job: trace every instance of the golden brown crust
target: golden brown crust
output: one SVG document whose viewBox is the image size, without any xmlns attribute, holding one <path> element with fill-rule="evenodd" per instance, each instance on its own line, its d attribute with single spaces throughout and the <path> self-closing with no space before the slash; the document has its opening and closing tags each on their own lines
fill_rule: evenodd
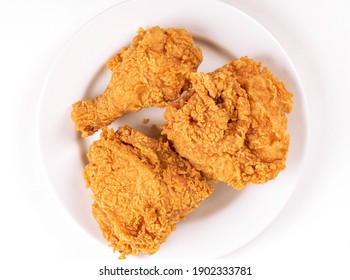
<svg viewBox="0 0 350 280">
<path fill-rule="evenodd" d="M 165 138 L 153 139 L 124 125 L 115 133 L 110 129 L 104 129 L 101 135 L 101 139 L 93 143 L 88 154 L 89 162 L 84 171 L 84 176 L 88 186 L 92 189 L 94 201 L 93 214 L 100 227 L 104 237 L 114 249 L 121 252 L 121 259 L 130 254 L 136 255 L 140 252 L 147 254 L 152 254 L 157 251 L 162 243 L 166 240 L 168 235 L 175 229 L 175 224 L 186 217 L 194 208 L 199 206 L 200 201 L 209 196 L 213 189 L 189 163 L 174 152 Z"/>
<path fill-rule="evenodd" d="M 101 128 L 108 125 L 125 113 L 137 111 L 144 107 L 157 106 L 164 106 L 165 102 L 174 100 L 180 96 L 182 90 L 187 86 L 187 76 L 191 71 L 196 71 L 202 60 L 202 53 L 199 47 L 194 47 L 192 36 L 183 29 L 175 29 L 173 28 L 163 29 L 157 26 L 146 30 L 140 28 L 137 35 L 129 47 L 124 49 L 107 62 L 107 66 L 112 72 L 112 78 L 103 95 L 97 97 L 92 99 L 84 99 L 73 104 L 73 108 L 71 116 L 76 125 L 76 129 L 81 132 L 83 137 L 91 135 L 96 131 Z"/>
<path fill-rule="evenodd" d="M 187 95 L 175 102 L 169 104 L 164 115 L 166 121 L 162 131 L 174 145 L 177 152 L 182 156 L 188 159 L 195 168 L 201 171 L 209 178 L 227 183 L 238 189 L 244 188 L 248 182 L 253 183 L 263 183 L 276 177 L 280 171 L 284 169 L 288 151 L 289 141 L 289 136 L 287 132 L 287 119 L 285 115 L 292 110 L 292 94 L 287 91 L 283 83 L 273 76 L 267 68 L 262 68 L 261 64 L 247 57 L 243 57 L 235 61 L 231 61 L 221 68 L 210 74 L 196 73 L 191 74 L 191 86 Z"/>
</svg>

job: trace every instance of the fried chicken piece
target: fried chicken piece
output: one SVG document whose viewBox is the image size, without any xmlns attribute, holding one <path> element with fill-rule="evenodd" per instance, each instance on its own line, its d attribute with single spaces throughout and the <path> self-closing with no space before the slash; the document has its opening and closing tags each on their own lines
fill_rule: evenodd
<svg viewBox="0 0 350 280">
<path fill-rule="evenodd" d="M 71 115 L 72 119 L 75 123 L 77 131 L 81 132 L 83 137 L 91 135 L 99 129 L 110 124 L 126 112 L 134 112 L 139 110 L 144 107 L 159 106 L 165 106 L 165 102 L 177 99 L 188 83 L 186 78 L 189 73 L 197 69 L 202 60 L 202 53 L 200 48 L 194 46 L 192 37 L 186 30 L 170 28 L 164 29 L 157 26 L 146 30 L 139 29 L 138 34 L 128 48 L 122 49 L 120 54 L 118 54 L 107 62 L 107 66 L 112 72 L 112 77 L 103 95 L 97 97 L 92 99 L 84 99 L 73 104 L 73 109 Z"/>
<path fill-rule="evenodd" d="M 129 254 L 137 255 L 141 252 L 147 254 L 154 254 L 175 228 L 176 223 L 185 218 L 205 198 L 213 191 L 213 187 L 205 181 L 201 174 L 169 147 L 168 141 L 163 137 L 157 139 L 151 138 L 127 126 L 122 126 L 116 133 L 111 129 L 103 129 L 100 139 L 92 143 L 88 154 L 89 162 L 84 171 L 84 176 L 88 187 L 92 188 L 94 201 L 93 208 L 93 214 L 100 227 L 104 237 L 114 249 L 120 251 L 120 259 Z"/>
<path fill-rule="evenodd" d="M 287 132 L 287 121 L 286 114 L 292 111 L 292 94 L 286 90 L 285 85 L 276 78 L 266 67 L 262 68 L 261 64 L 247 57 L 243 57 L 235 61 L 230 61 L 224 66 L 209 74 L 199 73 L 191 74 L 191 85 L 187 95 L 168 105 L 164 116 L 165 120 L 163 132 L 173 144 L 177 152 L 183 157 L 189 160 L 194 167 L 205 174 L 208 178 L 228 183 L 237 189 L 243 189 L 247 183 L 261 184 L 276 177 L 285 167 L 289 144 L 289 136 Z"/>
</svg>

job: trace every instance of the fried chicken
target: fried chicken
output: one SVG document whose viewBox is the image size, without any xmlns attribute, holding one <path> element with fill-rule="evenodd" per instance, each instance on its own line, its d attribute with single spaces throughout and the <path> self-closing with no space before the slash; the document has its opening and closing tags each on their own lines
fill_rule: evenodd
<svg viewBox="0 0 350 280">
<path fill-rule="evenodd" d="M 146 30 L 139 29 L 138 34 L 133 40 L 130 46 L 121 50 L 121 52 L 107 62 L 107 66 L 112 72 L 112 77 L 103 95 L 90 99 L 84 99 L 73 104 L 73 108 L 71 116 L 76 126 L 76 130 L 81 132 L 83 137 L 91 135 L 99 129 L 110 124 L 126 112 L 134 112 L 139 110 L 144 107 L 159 106 L 165 106 L 165 102 L 177 99 L 186 87 L 188 83 L 186 78 L 190 72 L 196 71 L 202 60 L 202 53 L 200 48 L 194 46 L 192 37 L 186 30 L 170 28 L 164 29 L 157 26 Z"/>
<path fill-rule="evenodd" d="M 287 121 L 286 114 L 292 111 L 292 94 L 286 90 L 285 85 L 272 75 L 270 71 L 259 63 L 247 57 L 243 57 L 235 61 L 230 61 L 224 66 L 209 74 L 199 73 L 190 74 L 191 85 L 186 95 L 175 102 L 169 104 L 164 115 L 165 121 L 162 132 L 173 144 L 177 152 L 183 157 L 189 160 L 192 165 L 210 179 L 225 182 L 237 189 L 243 189 L 247 183 L 262 184 L 274 178 L 284 169 L 290 140 L 287 131 Z"/>
<path fill-rule="evenodd" d="M 192 167 L 187 160 L 182 158 L 170 148 L 168 141 L 163 136 L 157 139 L 151 138 L 127 126 L 122 126 L 116 133 L 111 129 L 103 128 L 100 139 L 92 143 L 88 156 L 89 162 L 84 171 L 84 176 L 88 186 L 93 190 L 93 214 L 100 227 L 104 237 L 114 249 L 120 251 L 120 259 L 130 254 L 136 255 L 140 252 L 147 254 L 154 254 L 175 228 L 176 223 L 184 219 L 194 208 L 198 207 L 201 201 L 213 192 L 213 187 L 205 181 L 201 174 Z"/>
</svg>

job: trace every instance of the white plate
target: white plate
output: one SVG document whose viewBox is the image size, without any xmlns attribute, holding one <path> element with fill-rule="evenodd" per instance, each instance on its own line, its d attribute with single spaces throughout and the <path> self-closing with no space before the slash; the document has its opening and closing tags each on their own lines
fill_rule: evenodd
<svg viewBox="0 0 350 280">
<path fill-rule="evenodd" d="M 164 27 L 179 27 L 184 28 L 194 35 L 196 43 L 203 48 L 204 59 L 199 71 L 211 71 L 225 64 L 227 60 L 246 55 L 260 61 L 284 82 L 289 90 L 294 93 L 294 110 L 289 116 L 289 131 L 291 135 L 291 145 L 286 169 L 274 180 L 263 186 L 250 185 L 243 191 L 237 191 L 223 184 L 216 185 L 214 194 L 203 202 L 201 206 L 188 216 L 187 220 L 179 223 L 177 229 L 151 258 L 216 258 L 229 253 L 247 243 L 259 234 L 275 219 L 290 196 L 297 182 L 302 166 L 307 139 L 307 120 L 306 107 L 300 83 L 291 61 L 276 40 L 258 23 L 237 9 L 220 2 L 208 0 L 201 1 L 191 0 L 181 0 L 173 1 L 155 0 L 149 1 L 133 0 L 113 7 L 97 16 L 80 29 L 63 50 L 49 74 L 43 89 L 38 117 L 39 142 L 43 163 L 51 186 L 64 207 L 86 231 L 106 245 L 91 214 L 91 191 L 85 188 L 82 172 L 87 161 L 86 152 L 91 141 L 98 138 L 99 133 L 88 139 L 80 139 L 70 118 L 71 104 L 85 97 L 91 97 L 101 94 L 109 81 L 110 75 L 105 66 L 105 62 L 122 48 L 129 45 L 139 26 L 147 28 L 157 25 Z M 156 108 L 142 109 L 139 113 L 127 114 L 114 123 L 114 128 L 124 123 L 147 133 L 152 133 L 150 124 L 162 124 L 162 110 Z M 149 124 L 142 124 L 143 118 L 150 118 Z"/>
</svg>

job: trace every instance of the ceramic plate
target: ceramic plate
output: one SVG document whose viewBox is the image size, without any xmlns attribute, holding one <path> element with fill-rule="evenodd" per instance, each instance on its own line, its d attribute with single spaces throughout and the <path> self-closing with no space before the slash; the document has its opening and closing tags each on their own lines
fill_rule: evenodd
<svg viewBox="0 0 350 280">
<path fill-rule="evenodd" d="M 83 98 L 90 98 L 101 94 L 108 83 L 110 74 L 105 65 L 106 61 L 123 47 L 128 46 L 140 26 L 147 28 L 154 26 L 184 28 L 194 36 L 195 43 L 203 49 L 204 60 L 198 71 L 210 72 L 229 61 L 246 55 L 260 61 L 285 83 L 288 90 L 294 93 L 294 110 L 289 116 L 288 128 L 291 136 L 291 143 L 286 169 L 274 180 L 264 185 L 249 185 L 244 191 L 237 191 L 224 184 L 217 184 L 213 195 L 204 201 L 186 220 L 179 223 L 176 231 L 172 233 L 158 252 L 148 258 L 216 258 L 224 256 L 250 241 L 264 230 L 277 216 L 287 201 L 296 185 L 301 171 L 307 139 L 307 114 L 301 85 L 293 65 L 285 52 L 276 40 L 256 21 L 233 7 L 217 1 L 207 0 L 202 1 L 188 0 L 167 1 L 161 0 L 144 1 L 138 0 L 131 0 L 115 6 L 96 16 L 77 32 L 63 50 L 50 71 L 43 89 L 38 117 L 38 139 L 43 163 L 50 184 L 63 206 L 82 227 L 91 235 L 101 241 L 101 246 L 107 246 L 91 213 L 91 191 L 86 189 L 82 173 L 84 166 L 87 162 L 86 154 L 90 143 L 99 137 L 99 132 L 90 138 L 82 139 L 76 131 L 70 118 L 71 104 Z M 163 110 L 158 108 L 148 108 L 136 113 L 127 114 L 112 124 L 116 128 L 125 123 L 148 134 L 155 133 L 150 126 L 163 124 Z M 147 125 L 141 121 L 145 118 L 151 119 Z"/>
</svg>

